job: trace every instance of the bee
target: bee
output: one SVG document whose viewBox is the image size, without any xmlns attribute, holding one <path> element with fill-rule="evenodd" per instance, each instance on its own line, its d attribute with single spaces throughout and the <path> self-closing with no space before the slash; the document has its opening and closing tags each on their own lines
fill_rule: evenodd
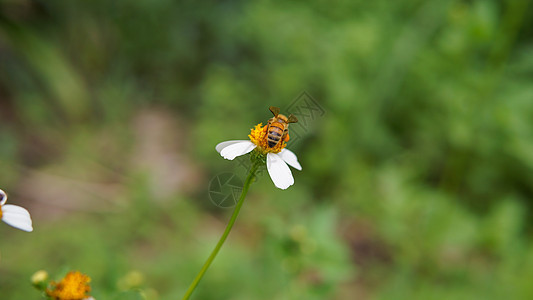
<svg viewBox="0 0 533 300">
<path fill-rule="evenodd" d="M 279 144 L 283 142 L 287 142 L 289 139 L 288 131 L 289 123 L 294 123 L 298 122 L 297 118 L 292 114 L 287 117 L 279 113 L 280 109 L 276 107 L 271 106 L 269 109 L 273 114 L 275 116 L 268 121 L 267 134 L 268 132 L 267 139 L 268 147 L 272 148 Z"/>
</svg>

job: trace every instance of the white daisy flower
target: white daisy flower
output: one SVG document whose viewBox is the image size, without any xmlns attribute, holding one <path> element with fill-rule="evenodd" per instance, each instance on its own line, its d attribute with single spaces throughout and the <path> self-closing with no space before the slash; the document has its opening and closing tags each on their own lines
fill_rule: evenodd
<svg viewBox="0 0 533 300">
<path fill-rule="evenodd" d="M 9 225 L 24 231 L 30 232 L 33 231 L 32 222 L 31 217 L 29 213 L 26 209 L 19 206 L 13 205 L 5 204 L 7 200 L 7 195 L 4 191 L 0 189 L 0 219 Z"/>
<path fill-rule="evenodd" d="M 225 159 L 232 160 L 239 156 L 249 153 L 254 150 L 261 156 L 266 157 L 266 164 L 268 172 L 275 186 L 281 189 L 285 189 L 294 184 L 294 179 L 290 170 L 287 164 L 298 170 L 303 170 L 295 154 L 289 150 L 285 149 L 286 143 L 289 139 L 288 133 L 273 147 L 269 147 L 268 132 L 268 125 L 263 126 L 259 123 L 251 132 L 249 136 L 250 140 L 233 140 L 220 143 L 215 148 Z"/>
</svg>

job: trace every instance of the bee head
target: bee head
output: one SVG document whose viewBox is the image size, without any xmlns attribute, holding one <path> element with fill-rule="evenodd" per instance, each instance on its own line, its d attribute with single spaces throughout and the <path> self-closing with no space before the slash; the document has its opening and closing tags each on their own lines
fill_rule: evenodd
<svg viewBox="0 0 533 300">
<path fill-rule="evenodd" d="M 291 114 L 287 117 L 284 115 L 279 113 L 280 111 L 281 110 L 277 107 L 272 106 L 268 108 L 273 114 L 274 116 L 275 117 L 270 120 L 274 120 L 274 118 L 277 118 L 285 123 L 294 123 L 298 122 L 298 119 L 292 114 Z"/>
<path fill-rule="evenodd" d="M 279 114 L 278 113 L 277 118 L 285 123 L 288 123 L 288 119 L 285 115 L 281 114 Z"/>
</svg>

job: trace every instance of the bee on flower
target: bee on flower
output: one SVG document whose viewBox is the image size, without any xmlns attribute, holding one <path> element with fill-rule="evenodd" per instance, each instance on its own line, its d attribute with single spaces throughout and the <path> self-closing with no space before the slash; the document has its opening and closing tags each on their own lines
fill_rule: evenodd
<svg viewBox="0 0 533 300">
<path fill-rule="evenodd" d="M 2 221 L 11 226 L 19 229 L 25 231 L 29 232 L 33 231 L 32 222 L 31 217 L 29 213 L 26 209 L 16 205 L 5 204 L 7 201 L 8 196 L 4 191 L 0 189 L 0 217 Z"/>
<path fill-rule="evenodd" d="M 264 127 L 261 122 L 253 128 L 249 136 L 250 140 L 233 140 L 220 143 L 216 146 L 216 150 L 226 159 L 231 160 L 251 152 L 252 158 L 260 159 L 265 163 L 269 174 L 275 186 L 281 189 L 285 189 L 294 184 L 294 180 L 288 164 L 298 170 L 302 170 L 302 168 L 293 152 L 285 148 L 289 138 L 288 128 L 290 123 L 295 123 L 299 120 L 292 114 L 287 117 L 280 113 L 280 109 L 276 107 L 269 108 L 274 115 Z"/>
</svg>

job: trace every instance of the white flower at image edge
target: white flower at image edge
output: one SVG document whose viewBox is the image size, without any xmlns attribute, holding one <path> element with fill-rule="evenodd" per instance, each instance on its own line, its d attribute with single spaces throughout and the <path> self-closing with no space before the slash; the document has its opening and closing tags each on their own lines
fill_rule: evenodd
<svg viewBox="0 0 533 300">
<path fill-rule="evenodd" d="M 267 153 L 266 163 L 268 172 L 275 186 L 281 189 L 285 189 L 294 184 L 294 179 L 290 170 L 287 164 L 298 170 L 303 170 L 297 159 L 296 155 L 291 150 L 283 149 L 278 153 Z M 257 146 L 249 140 L 233 140 L 231 141 L 227 141 L 220 143 L 216 146 L 216 149 L 224 159 L 232 160 L 239 156 L 245 155 L 255 149 Z"/>
<path fill-rule="evenodd" d="M 16 205 L 5 204 L 7 200 L 7 195 L 4 191 L 0 189 L 0 213 L 2 221 L 11 226 L 19 229 L 25 231 L 29 232 L 33 231 L 32 222 L 31 217 L 29 213 L 26 209 Z"/>
</svg>

